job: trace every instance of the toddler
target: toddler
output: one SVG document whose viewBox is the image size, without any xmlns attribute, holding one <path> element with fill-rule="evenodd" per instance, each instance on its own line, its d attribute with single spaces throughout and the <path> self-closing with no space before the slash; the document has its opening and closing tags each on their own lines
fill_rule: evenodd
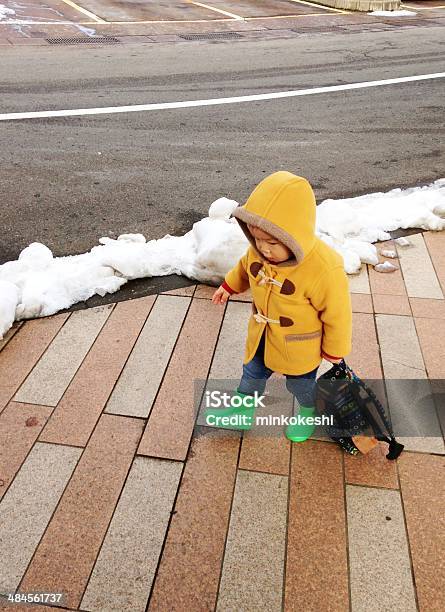
<svg viewBox="0 0 445 612">
<path fill-rule="evenodd" d="M 242 414 L 251 403 L 247 401 L 256 392 L 262 396 L 268 379 L 274 371 L 285 375 L 287 388 L 297 399 L 302 417 L 313 416 L 316 373 L 323 358 L 334 363 L 340 362 L 351 350 L 352 323 L 352 311 L 347 277 L 344 269 L 342 257 L 315 235 L 316 204 L 312 188 L 307 180 L 284 170 L 266 177 L 254 190 L 244 206 L 237 207 L 232 214 L 237 220 L 251 245 L 235 267 L 228 272 L 223 283 L 215 292 L 212 299 L 213 304 L 224 304 L 232 294 L 244 292 L 250 287 L 253 299 L 252 314 L 249 321 L 242 376 L 237 392 L 241 399 L 241 407 L 229 409 L 230 414 Z M 302 443 L 313 434 L 315 426 L 305 423 L 288 425 L 285 432 L 288 439 Z"/>
</svg>

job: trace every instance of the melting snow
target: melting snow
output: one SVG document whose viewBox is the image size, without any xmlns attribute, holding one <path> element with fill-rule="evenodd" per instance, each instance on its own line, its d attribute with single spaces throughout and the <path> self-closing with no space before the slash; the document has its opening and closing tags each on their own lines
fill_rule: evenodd
<svg viewBox="0 0 445 612">
<path fill-rule="evenodd" d="M 77 302 L 86 300 L 95 294 L 103 295 L 115 292 L 130 279 L 178 274 L 201 282 L 218 285 L 246 250 L 248 243 L 236 220 L 228 218 L 238 202 L 221 197 L 210 206 L 209 216 L 194 224 L 191 230 L 182 236 L 167 235 L 160 239 L 147 241 L 142 234 L 124 234 L 115 240 L 104 236 L 90 252 L 79 255 L 55 258 L 49 248 L 39 243 L 33 243 L 23 250 L 17 260 L 0 265 L 0 337 L 8 330 L 14 320 L 50 315 Z M 357 273 L 363 263 L 369 263 L 384 273 L 398 268 L 389 262 L 379 264 L 377 249 L 372 243 L 390 239 L 388 232 L 401 228 L 419 228 L 427 230 L 443 230 L 445 226 L 445 179 L 441 179 L 428 186 L 372 194 L 340 200 L 326 200 L 317 207 L 316 229 L 318 236 L 342 255 L 347 273 Z M 410 242 L 403 238 L 394 241 L 401 246 L 408 246 Z"/>
</svg>

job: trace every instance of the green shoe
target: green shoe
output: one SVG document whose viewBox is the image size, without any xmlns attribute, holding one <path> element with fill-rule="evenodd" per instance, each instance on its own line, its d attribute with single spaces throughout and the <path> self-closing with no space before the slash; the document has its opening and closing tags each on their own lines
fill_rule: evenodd
<svg viewBox="0 0 445 612">
<path fill-rule="evenodd" d="M 296 423 L 294 424 L 290 424 L 286 427 L 285 434 L 287 438 L 293 442 L 303 442 L 310 438 L 316 429 L 316 425 L 305 423 Z M 313 417 L 315 412 L 315 407 L 307 407 L 301 406 L 299 414 L 302 417 Z"/>
<path fill-rule="evenodd" d="M 204 413 L 206 425 L 222 428 L 241 430 L 250 430 L 253 424 L 253 420 L 255 411 L 255 407 L 251 406 L 252 401 L 252 396 L 241 393 L 237 391 L 232 397 L 240 397 L 242 401 L 240 406 L 231 406 L 223 409 L 217 408 L 209 408 Z M 251 400 L 246 402 L 246 397 Z"/>
</svg>

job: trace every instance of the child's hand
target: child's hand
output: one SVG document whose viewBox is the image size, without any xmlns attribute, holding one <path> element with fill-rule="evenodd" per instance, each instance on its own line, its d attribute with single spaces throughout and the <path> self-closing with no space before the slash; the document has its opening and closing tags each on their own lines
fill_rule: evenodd
<svg viewBox="0 0 445 612">
<path fill-rule="evenodd" d="M 221 285 L 215 292 L 212 297 L 212 303 L 215 304 L 225 304 L 230 296 L 230 293 L 225 290 Z"/>
</svg>

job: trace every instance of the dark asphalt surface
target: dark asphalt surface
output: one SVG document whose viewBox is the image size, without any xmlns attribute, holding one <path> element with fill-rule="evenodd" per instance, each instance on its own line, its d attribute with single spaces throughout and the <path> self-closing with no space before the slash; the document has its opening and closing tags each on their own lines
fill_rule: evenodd
<svg viewBox="0 0 445 612">
<path fill-rule="evenodd" d="M 17 257 L 21 249 L 36 240 L 46 243 L 57 256 L 87 251 L 102 237 L 130 232 L 142 232 L 148 239 L 183 233 L 207 213 L 210 203 L 223 195 L 242 202 L 265 175 L 282 168 L 305 176 L 312 182 L 318 201 L 431 182 L 445 175 L 444 120 L 444 79 L 436 80 L 278 100 L 209 107 L 87 117 L 0 122 L 1 162 L 0 212 L 2 220 L 0 263 Z M 399 77 L 444 71 L 444 27 L 396 31 L 314 35 L 292 39 L 117 46 L 100 48 L 12 47 L 4 50 L 0 67 L 0 112 L 76 108 L 222 97 Z M 161 279 L 156 287 L 172 287 L 173 279 Z"/>
</svg>

